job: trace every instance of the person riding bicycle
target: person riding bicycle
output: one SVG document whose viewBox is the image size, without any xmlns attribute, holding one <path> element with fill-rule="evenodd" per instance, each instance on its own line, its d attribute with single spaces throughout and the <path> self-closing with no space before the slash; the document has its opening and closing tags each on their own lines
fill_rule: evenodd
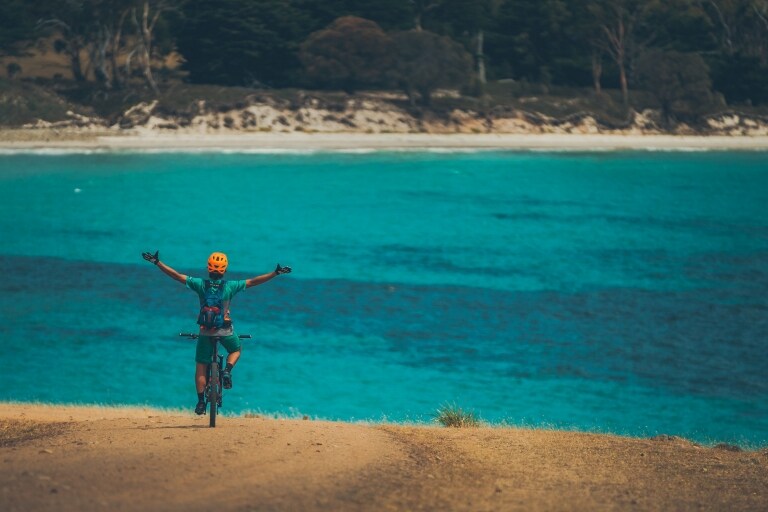
<svg viewBox="0 0 768 512">
<path fill-rule="evenodd" d="M 195 411 L 198 415 L 205 414 L 206 406 L 204 399 L 204 390 L 206 383 L 206 371 L 212 355 L 212 345 L 209 339 L 214 336 L 220 337 L 221 343 L 228 352 L 226 366 L 222 373 L 223 388 L 229 389 L 233 386 L 231 373 L 241 354 L 241 342 L 234 330 L 230 316 L 229 306 L 232 298 L 242 290 L 264 283 L 279 275 L 292 272 L 290 267 L 282 267 L 279 263 L 273 272 L 261 275 L 245 280 L 222 280 L 229 264 L 226 254 L 219 252 L 212 253 L 208 259 L 207 266 L 210 279 L 206 280 L 181 274 L 159 260 L 159 250 L 153 254 L 148 252 L 141 253 L 144 259 L 156 265 L 164 273 L 173 279 L 182 283 L 199 295 L 201 307 L 201 316 L 198 321 L 200 328 L 196 351 L 196 364 L 195 381 L 198 400 Z M 213 308 L 220 317 L 216 323 L 199 320 L 204 317 L 205 304 L 214 294 L 212 290 L 216 291 L 222 307 Z"/>
</svg>

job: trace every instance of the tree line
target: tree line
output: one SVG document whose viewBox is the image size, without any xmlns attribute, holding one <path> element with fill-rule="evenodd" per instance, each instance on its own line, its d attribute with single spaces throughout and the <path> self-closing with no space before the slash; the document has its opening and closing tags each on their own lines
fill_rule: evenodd
<svg viewBox="0 0 768 512">
<path fill-rule="evenodd" d="M 55 50 L 68 57 L 74 81 L 93 81 L 108 89 L 122 88 L 132 79 L 141 79 L 157 93 L 156 73 L 167 54 L 178 52 L 189 82 L 277 88 L 294 87 L 340 89 L 350 92 L 364 88 L 402 88 L 413 101 L 428 103 L 435 87 L 456 86 L 481 95 L 487 81 L 504 79 L 553 86 L 591 87 L 599 94 L 605 88 L 620 89 L 625 105 L 633 88 L 653 91 L 665 109 L 679 101 L 706 102 L 717 92 L 730 104 L 768 104 L 768 0 L 35 0 L 0 0 L 0 53 L 7 55 L 20 53 L 39 40 L 52 41 Z"/>
</svg>

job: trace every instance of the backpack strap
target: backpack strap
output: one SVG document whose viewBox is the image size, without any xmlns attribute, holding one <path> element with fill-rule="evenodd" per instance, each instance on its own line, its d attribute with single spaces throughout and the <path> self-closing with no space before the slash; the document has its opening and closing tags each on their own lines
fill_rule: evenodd
<svg viewBox="0 0 768 512">
<path fill-rule="evenodd" d="M 223 292 L 225 288 L 227 281 L 221 280 L 218 284 L 217 294 L 221 299 L 223 304 L 224 301 L 223 296 Z M 204 294 L 207 294 L 212 287 L 213 284 L 211 279 L 205 279 L 204 282 Z M 205 299 L 201 298 L 201 303 Z"/>
</svg>

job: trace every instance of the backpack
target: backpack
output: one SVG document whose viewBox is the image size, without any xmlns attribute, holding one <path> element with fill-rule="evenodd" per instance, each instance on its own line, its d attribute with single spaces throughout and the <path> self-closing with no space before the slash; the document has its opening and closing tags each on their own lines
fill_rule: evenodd
<svg viewBox="0 0 768 512">
<path fill-rule="evenodd" d="M 204 296 L 201 300 L 201 307 L 197 322 L 202 327 L 206 329 L 213 329 L 220 328 L 225 326 L 225 316 L 226 312 L 223 297 L 226 281 L 222 281 L 215 283 L 206 279 L 204 286 Z"/>
</svg>

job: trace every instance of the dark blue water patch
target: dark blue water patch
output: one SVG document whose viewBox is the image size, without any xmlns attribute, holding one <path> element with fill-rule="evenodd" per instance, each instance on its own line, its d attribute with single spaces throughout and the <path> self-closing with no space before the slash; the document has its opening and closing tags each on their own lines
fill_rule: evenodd
<svg viewBox="0 0 768 512">
<path fill-rule="evenodd" d="M 414 272 L 427 271 L 458 275 L 515 276 L 522 275 L 521 270 L 514 268 L 501 268 L 497 266 L 481 265 L 492 251 L 482 250 L 483 258 L 477 258 L 478 265 L 464 265 L 458 264 L 451 259 L 454 254 L 469 254 L 476 253 L 477 249 L 473 247 L 446 247 L 423 245 L 425 246 L 412 246 L 401 244 L 388 244 L 373 247 L 366 256 L 381 265 L 395 267 L 411 268 Z"/>
<path fill-rule="evenodd" d="M 439 371 L 469 379 L 475 373 L 502 378 L 572 378 L 646 386 L 674 394 L 747 400 L 768 395 L 764 341 L 768 336 L 765 293 L 746 292 L 734 303 L 728 290 L 653 291 L 624 288 L 583 290 L 577 293 L 509 291 L 462 286 L 432 286 L 287 277 L 244 292 L 233 302 L 233 316 L 251 327 L 263 324 L 310 333 L 298 339 L 280 340 L 280 349 L 334 358 L 352 355 L 371 364 L 386 362 Z M 1 333 L 4 339 L 22 333 L 28 342 L 44 342 L 52 332 L 66 330 L 65 340 L 96 339 L 105 347 L 138 339 L 136 333 L 147 332 L 147 339 L 170 338 L 194 325 L 198 302 L 194 294 L 149 265 L 125 265 L 71 261 L 53 258 L 0 256 L 0 264 L 19 270 L 0 281 Z"/>
<path fill-rule="evenodd" d="M 665 292 L 629 289 L 596 290 L 578 293 L 501 291 L 458 286 L 416 286 L 376 284 L 346 281 L 298 280 L 290 285 L 265 289 L 258 300 L 287 305 L 287 310 L 276 321 L 346 336 L 379 336 L 387 343 L 375 349 L 382 358 L 387 350 L 405 364 L 442 369 L 447 372 L 488 372 L 523 377 L 553 375 L 638 383 L 682 394 L 740 398 L 766 395 L 768 387 L 764 378 L 763 341 L 768 333 L 764 298 L 753 297 L 753 303 L 732 305 L 716 290 Z"/>
<path fill-rule="evenodd" d="M 768 290 L 768 251 L 757 251 L 740 254 L 724 253 L 720 252 L 699 254 L 695 257 L 688 258 L 685 264 L 684 269 L 686 276 L 691 279 L 718 282 L 731 289 L 731 293 L 722 299 L 727 302 L 754 302 L 755 306 L 766 305 L 758 299 Z"/>
<path fill-rule="evenodd" d="M 545 211 L 518 211 L 509 213 L 497 212 L 492 214 L 493 218 L 503 221 L 528 223 L 533 222 L 544 222 L 578 226 L 599 223 L 622 224 L 629 228 L 647 228 L 660 229 L 677 232 L 686 231 L 699 234 L 720 235 L 742 235 L 760 238 L 768 239 L 768 226 L 716 221 L 709 218 L 665 218 L 646 215 L 641 216 L 623 215 L 608 213 L 596 213 L 582 214 L 567 212 L 560 214 L 548 213 L 552 210 Z M 586 208 L 587 204 L 580 207 Z"/>
<path fill-rule="evenodd" d="M 70 236 L 81 237 L 92 239 L 115 238 L 123 235 L 122 231 L 112 230 L 106 230 L 82 228 L 71 229 L 73 228 L 63 229 L 57 230 L 57 234 L 61 235 L 65 238 Z"/>
</svg>

